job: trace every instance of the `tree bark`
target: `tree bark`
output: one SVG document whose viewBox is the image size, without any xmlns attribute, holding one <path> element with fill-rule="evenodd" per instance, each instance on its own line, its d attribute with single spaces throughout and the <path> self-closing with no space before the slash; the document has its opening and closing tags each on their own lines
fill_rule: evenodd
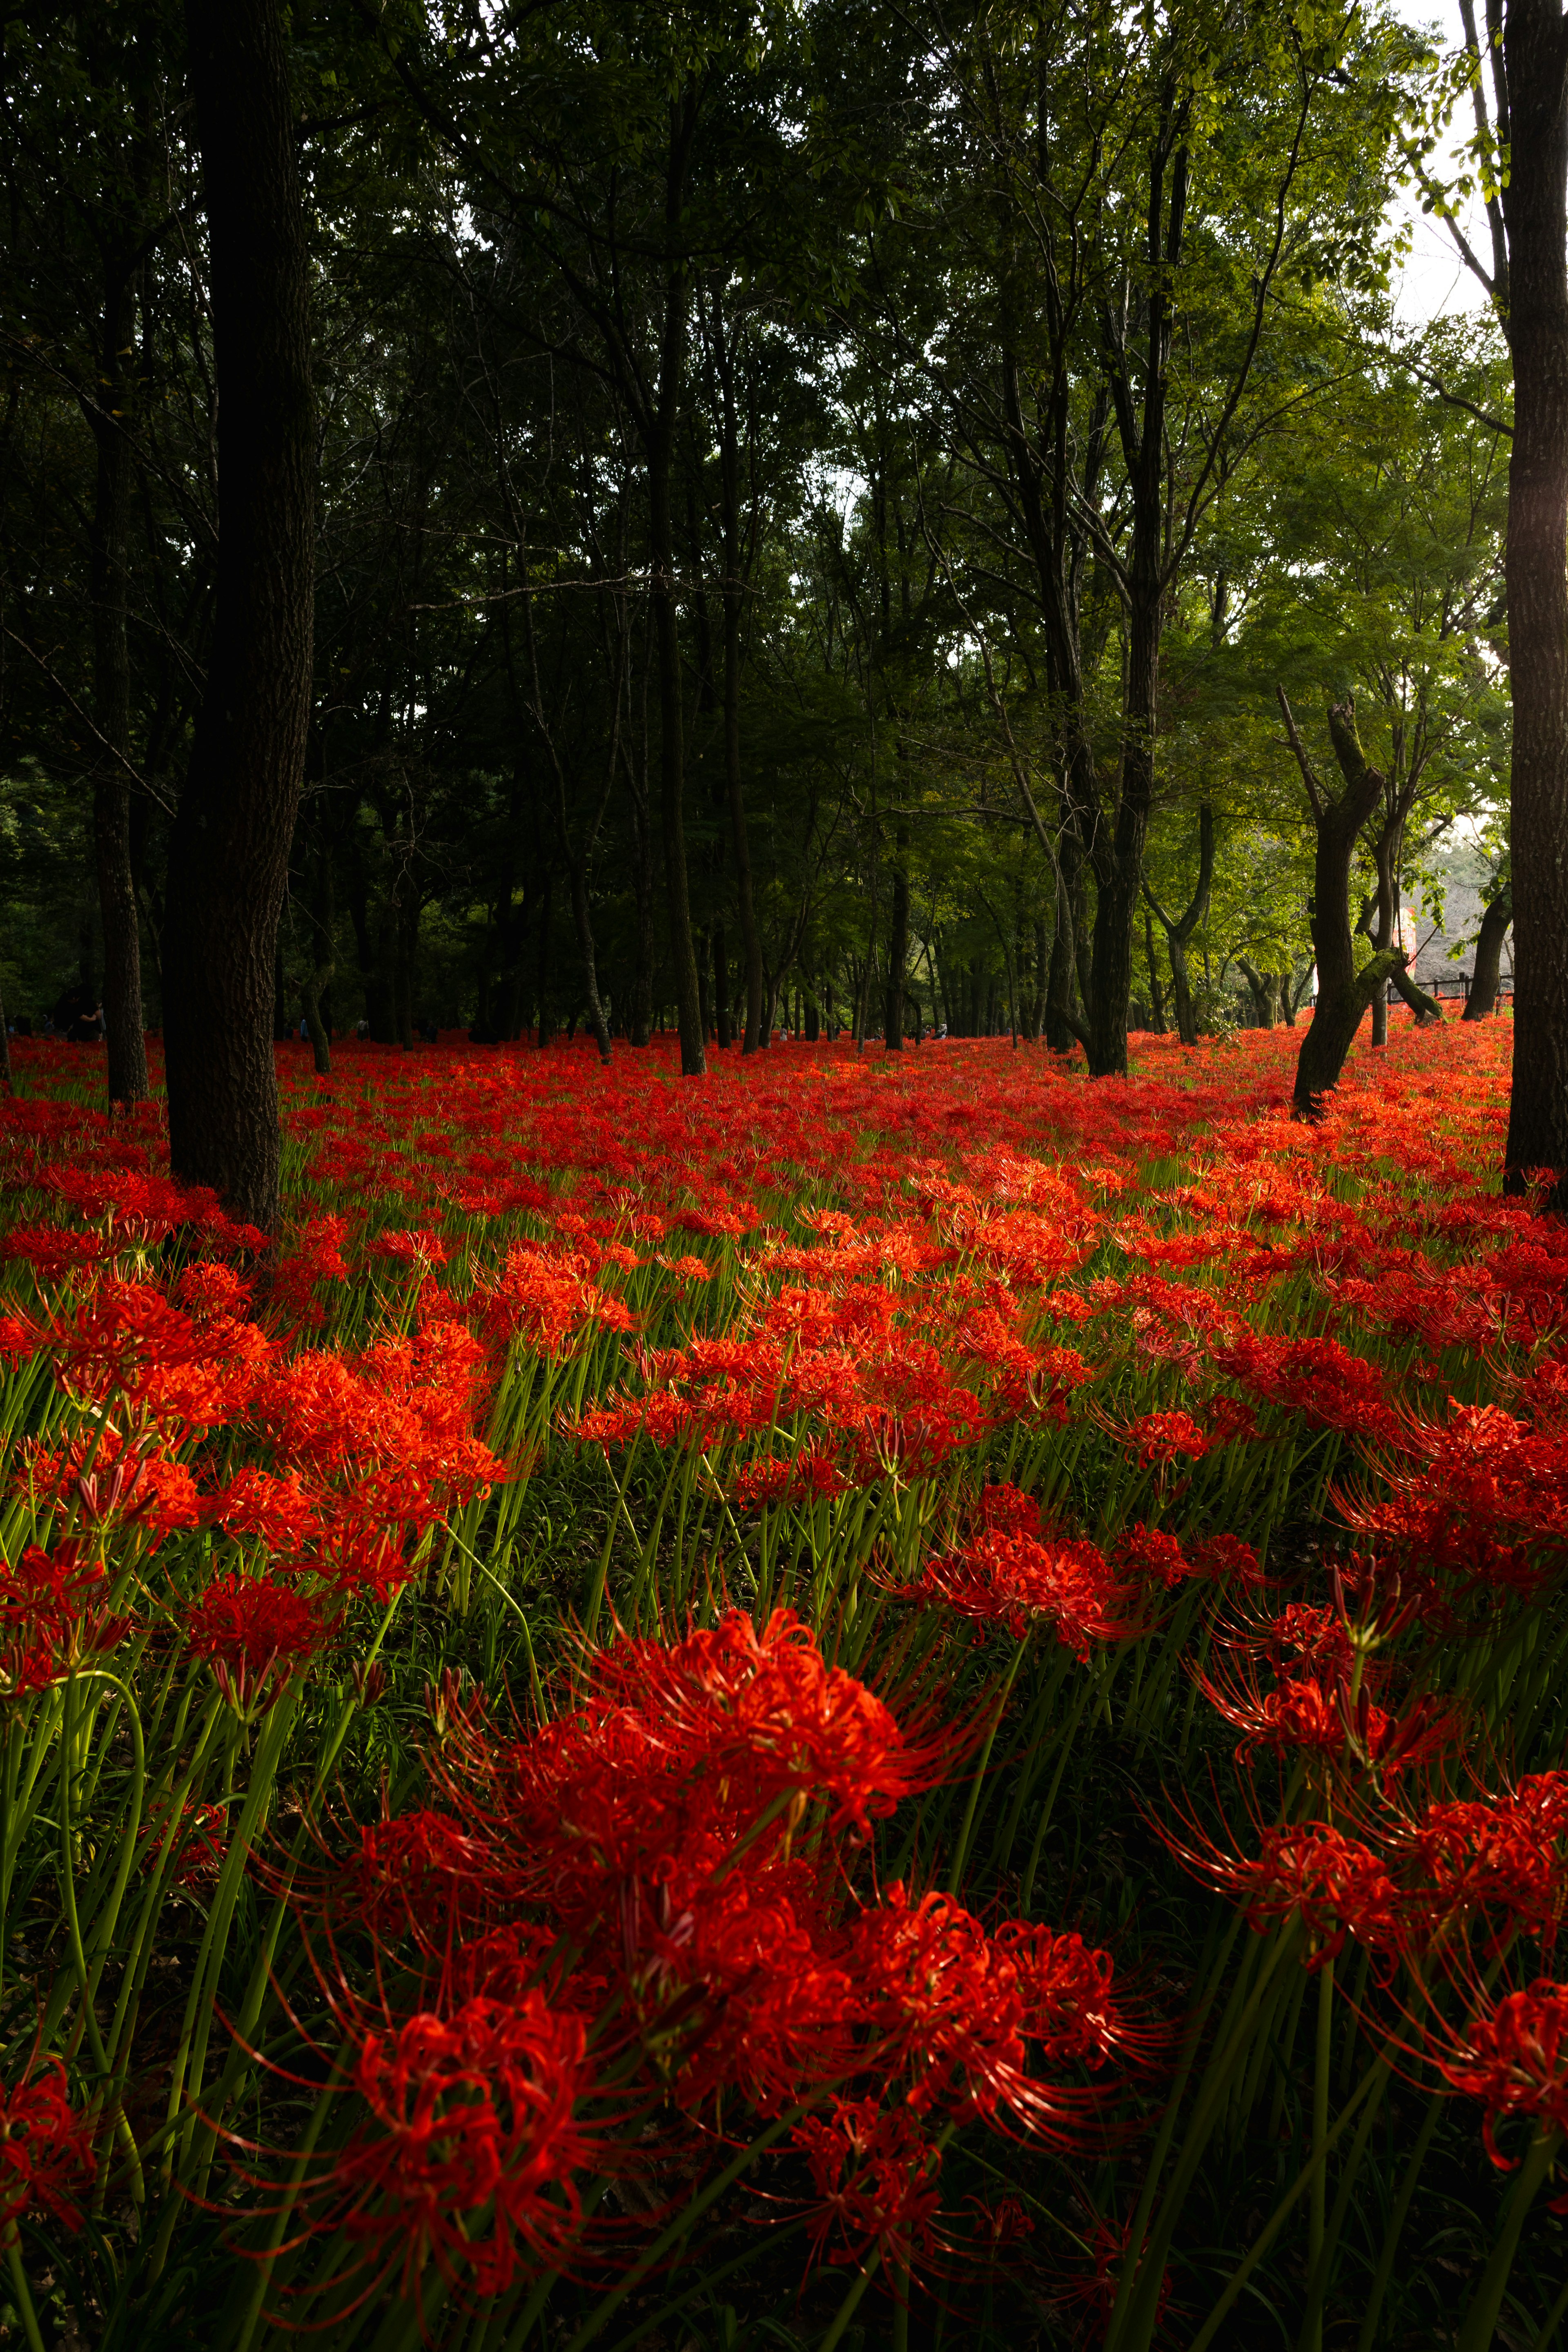
<svg viewBox="0 0 1568 2352">
<path fill-rule="evenodd" d="M 1246 957 L 1238 953 L 1234 960 L 1247 983 L 1258 1025 L 1268 1030 L 1274 1026 L 1276 983 L 1274 974 L 1262 972 Z"/>
<path fill-rule="evenodd" d="M 1180 1039 L 1186 1045 L 1196 1045 L 1198 1032 L 1186 961 L 1186 946 L 1206 915 L 1211 893 L 1215 856 L 1215 834 L 1212 804 L 1205 801 L 1199 807 L 1199 868 L 1195 890 L 1184 912 L 1178 918 L 1170 917 L 1144 882 L 1142 894 L 1165 931 L 1172 970 L 1173 1008 Z"/>
<path fill-rule="evenodd" d="M 1367 761 L 1357 733 L 1352 702 L 1328 709 L 1330 734 L 1345 788 L 1337 798 L 1317 779 L 1302 747 L 1284 690 L 1277 689 L 1291 745 L 1302 775 L 1316 829 L 1311 926 L 1319 983 L 1318 1001 L 1299 1055 L 1292 1104 L 1297 1116 L 1316 1119 L 1324 1114 L 1325 1097 L 1338 1081 L 1355 1033 L 1373 1001 L 1405 960 L 1398 948 L 1380 950 L 1357 972 L 1349 908 L 1349 886 L 1357 837 L 1384 794 L 1385 778 Z"/>
<path fill-rule="evenodd" d="M 288 66 L 276 0 L 186 0 L 186 16 L 208 226 L 219 410 L 219 535 L 216 617 L 206 685 L 173 833 L 164 950 L 164 1015 L 172 1166 L 178 1179 L 214 1187 L 229 1210 L 271 1234 L 278 1229 L 279 1145 L 276 1072 L 270 1032 L 274 948 L 304 764 L 311 680 L 316 446 L 310 371 L 308 255 Z"/>
<path fill-rule="evenodd" d="M 683 679 L 679 643 L 671 495 L 676 419 L 684 374 L 689 291 L 687 264 L 679 250 L 680 217 L 698 100 L 690 89 L 670 108 L 666 205 L 667 251 L 658 403 L 647 421 L 646 446 L 649 509 L 649 547 L 660 716 L 660 800 L 669 931 L 682 1076 L 702 1076 L 707 1069 L 697 966 L 690 915 L 689 873 L 684 827 Z"/>
<path fill-rule="evenodd" d="M 1501 198 L 1508 238 L 1508 331 L 1515 376 L 1505 568 L 1513 724 L 1510 783 L 1515 977 L 1511 1101 L 1504 1162 L 1505 1191 L 1522 1192 L 1533 1169 L 1556 1171 L 1549 1205 L 1568 1210 L 1568 25 L 1556 0 L 1509 0 L 1503 26 L 1504 112 L 1496 128 L 1510 166 Z"/>
<path fill-rule="evenodd" d="M 739 436 L 731 347 L 716 289 L 712 299 L 712 353 L 717 387 L 723 576 L 721 600 L 723 642 L 722 698 L 725 782 L 736 870 L 736 895 L 745 981 L 745 1018 L 742 1043 L 743 1055 L 758 1050 L 763 1015 L 763 959 L 754 909 L 753 885 L 742 790 L 740 712 L 741 639 L 744 589 L 741 549 L 741 503 Z"/>
<path fill-rule="evenodd" d="M 907 823 L 900 823 L 895 839 L 885 1011 L 885 1045 L 888 1051 L 901 1051 L 904 1044 L 904 1016 L 910 925 L 910 887 L 907 870 L 909 838 Z"/>
<path fill-rule="evenodd" d="M 87 408 L 97 459 L 90 561 L 93 624 L 94 722 L 100 739 L 93 771 L 94 845 L 104 958 L 103 998 L 110 1102 L 128 1106 L 148 1096 L 140 960 L 140 920 L 131 852 L 130 674 L 127 615 L 130 456 L 122 419 L 131 396 L 127 363 L 133 333 L 133 278 L 123 257 L 111 249 L 106 260 L 98 385 Z"/>
<path fill-rule="evenodd" d="M 1512 919 L 1511 884 L 1504 882 L 1485 908 L 1476 945 L 1475 971 L 1461 1018 L 1466 1021 L 1479 1021 L 1495 1012 L 1500 984 L 1502 950 Z"/>
</svg>

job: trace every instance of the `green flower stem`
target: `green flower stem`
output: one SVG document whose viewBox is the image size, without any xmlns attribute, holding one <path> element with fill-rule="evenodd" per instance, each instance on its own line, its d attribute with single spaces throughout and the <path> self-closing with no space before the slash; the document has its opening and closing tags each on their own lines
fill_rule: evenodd
<svg viewBox="0 0 1568 2352">
<path fill-rule="evenodd" d="M 25 2270 L 16 2224 L 13 2221 L 7 2227 L 5 2236 L 7 2263 L 24 2332 L 30 2352 L 46 2352 Z"/>
<path fill-rule="evenodd" d="M 1326 2161 L 1334 1984 L 1334 1961 L 1330 1958 L 1320 1969 L 1312 2108 L 1312 2155 L 1315 2167 L 1309 2204 L 1308 2273 L 1315 2280 L 1322 2264 L 1326 2225 Z M 1321 2297 L 1315 2323 L 1310 2304 L 1300 2340 L 1301 2352 L 1321 2352 Z"/>
<path fill-rule="evenodd" d="M 948 1882 L 948 1893 L 955 1898 L 960 1888 L 980 1793 L 998 1731 L 1005 1711 L 1009 1694 L 1028 1645 L 1028 1633 L 1015 1645 L 1014 1654 L 996 1698 L 984 1746 L 973 1776 L 966 1808 L 957 1842 Z"/>
<path fill-rule="evenodd" d="M 1502 2225 L 1457 2343 L 1456 2352 L 1489 2352 L 1525 2219 L 1551 2169 L 1563 2136 L 1560 2130 L 1538 2131 L 1520 2170 Z"/>
</svg>

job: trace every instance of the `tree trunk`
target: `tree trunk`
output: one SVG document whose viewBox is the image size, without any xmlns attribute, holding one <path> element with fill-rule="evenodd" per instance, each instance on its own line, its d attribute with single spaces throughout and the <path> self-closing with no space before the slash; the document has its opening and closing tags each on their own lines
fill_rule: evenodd
<svg viewBox="0 0 1568 2352">
<path fill-rule="evenodd" d="M 1268 1030 L 1274 1026 L 1276 982 L 1273 974 L 1262 972 L 1246 957 L 1238 954 L 1234 960 L 1247 983 L 1258 1026 Z"/>
<path fill-rule="evenodd" d="M 182 1181 L 214 1187 L 230 1211 L 272 1234 L 279 1221 L 279 1133 L 270 1017 L 275 940 L 303 770 L 311 680 L 316 444 L 310 375 L 308 256 L 289 72 L 276 0 L 187 0 L 186 16 L 208 226 L 219 411 L 219 535 L 216 614 L 206 684 L 171 842 L 164 957 L 164 1018 L 172 1169 Z"/>
<path fill-rule="evenodd" d="M 1396 962 L 1389 971 L 1389 981 L 1402 998 L 1416 1014 L 1416 1026 L 1424 1027 L 1442 1022 L 1442 1009 L 1439 1002 L 1425 991 L 1404 966 Z M 1386 1016 L 1386 990 L 1381 995 Z M 1386 1017 L 1384 1032 L 1386 1038 Z"/>
<path fill-rule="evenodd" d="M 127 362 L 133 329 L 132 280 L 122 258 L 116 255 L 106 264 L 99 381 L 87 412 L 96 446 L 97 468 L 90 557 L 93 620 L 94 722 L 100 739 L 93 768 L 94 845 L 104 957 L 103 1006 L 110 1104 L 133 1104 L 148 1097 L 140 960 L 140 921 L 131 855 L 130 678 L 127 614 L 130 456 L 122 418 L 130 401 Z"/>
<path fill-rule="evenodd" d="M 726 788 L 736 869 L 737 899 L 745 980 L 745 1024 L 742 1049 L 746 1055 L 758 1049 L 763 1014 L 763 961 L 754 908 L 752 877 L 742 791 L 740 711 L 741 633 L 744 586 L 741 556 L 739 437 L 734 389 L 733 353 L 715 292 L 713 349 L 720 397 L 718 403 L 723 575 L 722 590 L 723 665 L 722 698 Z"/>
<path fill-rule="evenodd" d="M 904 1041 L 904 1013 L 910 922 L 910 887 L 907 869 L 909 839 L 907 824 L 900 824 L 895 841 L 889 953 L 885 1003 L 885 1045 L 889 1051 L 901 1051 Z"/>
<path fill-rule="evenodd" d="M 1495 1012 L 1499 990 L 1502 950 L 1512 919 L 1511 885 L 1506 881 L 1493 897 L 1484 912 L 1476 947 L 1474 975 L 1461 1019 L 1479 1022 Z"/>
<path fill-rule="evenodd" d="M 721 919 L 716 917 L 710 926 L 714 1024 L 717 1042 L 721 1048 L 727 1048 L 732 1041 L 728 952 L 725 926 Z"/>
<path fill-rule="evenodd" d="M 1378 950 L 1358 973 L 1349 909 L 1350 877 L 1358 835 L 1384 794 L 1385 779 L 1366 760 L 1357 733 L 1352 702 L 1329 708 L 1328 725 L 1345 788 L 1336 799 L 1318 780 L 1308 761 L 1282 688 L 1277 690 L 1291 744 L 1302 773 L 1316 829 L 1311 925 L 1319 983 L 1318 1001 L 1299 1055 L 1292 1105 L 1299 1117 L 1316 1118 L 1323 1115 L 1325 1096 L 1335 1087 L 1362 1018 L 1395 969 L 1403 971 L 1405 958 L 1397 948 Z"/>
<path fill-rule="evenodd" d="M 1510 120 L 1498 126 L 1510 163 L 1501 199 L 1508 234 L 1508 331 L 1515 377 L 1505 568 L 1513 724 L 1510 783 L 1515 977 L 1511 1103 L 1504 1166 L 1505 1191 L 1522 1192 L 1532 1169 L 1557 1172 L 1550 1206 L 1568 1209 L 1568 27 L 1556 0 L 1509 0 L 1502 36 Z"/>
<path fill-rule="evenodd" d="M 650 565 L 660 712 L 660 785 L 669 937 L 683 1076 L 704 1075 L 706 1061 L 691 918 L 684 819 L 683 677 L 680 656 L 671 492 L 676 417 L 684 373 L 689 290 L 686 263 L 679 249 L 685 179 L 697 100 L 690 91 L 670 108 L 669 159 L 666 192 L 667 260 L 658 408 L 648 422 L 647 443 Z"/>
</svg>

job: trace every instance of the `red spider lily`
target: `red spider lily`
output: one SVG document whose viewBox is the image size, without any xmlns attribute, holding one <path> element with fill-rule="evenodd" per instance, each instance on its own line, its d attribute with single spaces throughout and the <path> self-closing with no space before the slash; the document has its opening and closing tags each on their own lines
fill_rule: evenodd
<svg viewBox="0 0 1568 2352">
<path fill-rule="evenodd" d="M 1559 2135 L 1568 2134 L 1568 1985 L 1541 1977 L 1527 1987 L 1489 2000 L 1461 2025 L 1432 2024 L 1426 2037 L 1426 2052 L 1447 2084 L 1484 2106 L 1483 2140 L 1491 2162 L 1500 2169 L 1513 2169 L 1516 2160 L 1504 2157 L 1497 2146 L 1496 2132 L 1505 2123 L 1523 2118 Z M 1568 2211 L 1568 2193 L 1552 2204 L 1553 2211 Z"/>
<path fill-rule="evenodd" d="M 1348 1937 L 1360 1943 L 1388 1966 L 1425 1942 L 1430 1923 L 1427 1906 L 1397 1885 L 1383 1854 L 1329 1822 L 1314 1821 L 1264 1829 L 1257 1856 L 1243 1856 L 1223 1849 L 1194 1825 L 1190 1844 L 1163 1830 L 1167 1843 L 1195 1874 L 1207 1879 L 1241 1906 L 1253 1930 L 1262 1932 L 1270 1923 L 1300 1916 L 1312 1943 L 1307 1965 L 1316 1969 L 1341 1954 Z"/>
<path fill-rule="evenodd" d="M 208 1662 L 233 1679 L 243 1674 L 253 1688 L 280 1668 L 283 1675 L 316 1654 L 334 1630 L 321 1603 L 275 1578 L 249 1578 L 237 1571 L 213 1582 L 185 1613 L 184 1630 L 192 1656 Z"/>
<path fill-rule="evenodd" d="M 342 2232 L 363 2251 L 357 2264 L 370 2274 L 351 2309 L 395 2283 L 405 2298 L 417 2305 L 427 2263 L 459 2297 L 479 2301 L 505 2292 L 531 2259 L 553 2267 L 567 2255 L 582 2228 L 582 2204 L 576 2178 L 595 2156 L 594 2136 L 575 2112 L 595 2087 L 582 2019 L 552 2010 L 542 1993 L 529 1990 L 510 2002 L 478 1996 L 447 2018 L 418 2013 L 386 2032 L 365 2032 L 353 2067 L 353 2087 L 367 2112 L 339 2151 L 310 2168 L 305 2192 L 313 2236 Z"/>
<path fill-rule="evenodd" d="M 633 1710 L 658 1724 L 660 1743 L 668 1751 L 679 1743 L 717 1774 L 744 1772 L 752 1800 L 766 1805 L 786 1790 L 819 1792 L 829 1800 L 835 1820 L 849 1820 L 864 1835 L 872 1816 L 889 1813 L 901 1798 L 930 1783 L 952 1754 L 950 1742 L 922 1743 L 905 1735 L 885 1704 L 853 1676 L 825 1663 L 812 1633 L 790 1610 L 775 1610 L 760 1633 L 744 1613 L 731 1611 L 712 1629 L 696 1629 L 676 1643 L 625 1639 L 593 1655 L 589 1667 L 592 1706 Z"/>
<path fill-rule="evenodd" d="M 69 2104 L 64 2065 L 57 2059 L 33 2057 L 20 2083 L 0 2089 L 0 2225 L 10 2231 L 36 2205 L 68 2230 L 77 2231 L 82 2219 L 81 2200 L 93 2178 L 93 2128 L 89 2119 L 77 2113 Z"/>
<path fill-rule="evenodd" d="M 1198 1458 L 1207 1452 L 1213 1441 L 1184 1411 L 1152 1412 L 1129 1422 L 1121 1435 L 1137 1460 L 1146 1466 L 1167 1466 L 1181 1458 Z"/>
<path fill-rule="evenodd" d="M 68 1537 L 47 1551 L 37 1546 L 26 1547 L 15 1562 L 0 1563 L 0 1689 L 10 1696 L 44 1688 L 84 1660 L 116 1646 L 130 1630 L 132 1619 L 108 1612 L 109 1578 L 101 1561 Z"/>
<path fill-rule="evenodd" d="M 1115 1568 L 1121 1572 L 1142 1576 L 1170 1590 L 1186 1580 L 1194 1571 L 1178 1541 L 1166 1529 L 1152 1528 L 1140 1521 L 1119 1536 L 1112 1557 Z"/>
<path fill-rule="evenodd" d="M 1503 1914 L 1505 1934 L 1521 1925 L 1550 1950 L 1568 1912 L 1568 1771 L 1526 1776 L 1512 1793 L 1485 1801 L 1436 1801 L 1411 1824 L 1403 1840 L 1431 1887 L 1434 1907 L 1447 1916 L 1476 1910 L 1496 1910 Z"/>
<path fill-rule="evenodd" d="M 1085 1661 L 1095 1644 L 1134 1638 L 1142 1630 L 1137 1589 L 1119 1580 L 1099 1547 L 1086 1539 L 1066 1540 L 999 1531 L 981 1534 L 957 1552 L 931 1563 L 917 1581 L 904 1589 L 910 1599 L 928 1604 L 940 1601 L 978 1627 L 1001 1623 L 1018 1640 L 1037 1618 L 1054 1624 L 1059 1641 Z"/>
<path fill-rule="evenodd" d="M 907 2110 L 888 2111 L 873 2100 L 848 2101 L 835 2097 L 826 2116 L 808 2116 L 794 2128 L 792 2142 L 806 2158 L 818 2202 L 809 2210 L 808 2226 L 816 2255 L 820 2259 L 833 2232 L 839 2232 L 843 2242 L 826 2252 L 831 2263 L 858 2263 L 875 2246 L 890 2265 L 907 2267 L 933 2252 L 933 2222 L 940 2209 L 941 2154 L 925 2141 L 916 2118 Z"/>
<path fill-rule="evenodd" d="M 748 1509 L 780 1503 L 795 1503 L 828 1499 L 847 1490 L 847 1483 L 832 1460 L 809 1446 L 789 1460 L 755 1463 L 742 1467 L 736 1479 L 736 1499 Z"/>
</svg>

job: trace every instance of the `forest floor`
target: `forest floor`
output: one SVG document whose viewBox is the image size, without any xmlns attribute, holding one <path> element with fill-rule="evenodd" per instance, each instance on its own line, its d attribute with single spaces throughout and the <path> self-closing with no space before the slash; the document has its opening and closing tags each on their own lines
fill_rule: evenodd
<svg viewBox="0 0 1568 2352">
<path fill-rule="evenodd" d="M 0 1520 L 0 2340 L 254 2352 L 312 2326 L 334 2352 L 518 2347 L 1072 2344 L 1548 2349 L 1565 2317 L 1568 2000 L 1556 1938 L 1568 1908 L 1568 1230 L 1499 1196 L 1510 1023 L 1415 1028 L 1395 1012 L 1386 1049 L 1359 1045 L 1321 1126 L 1287 1115 L 1297 1029 L 1203 1044 L 1137 1036 L 1128 1080 L 1093 1084 L 1038 1046 L 945 1040 L 894 1055 L 793 1043 L 683 1083 L 669 1049 L 341 1048 L 330 1080 L 281 1047 L 285 1239 L 263 1291 L 256 1236 L 167 1180 L 159 1105 L 109 1120 L 99 1051 L 19 1042 L 1 1120 L 0 1390 L 9 1473 Z"/>
</svg>

